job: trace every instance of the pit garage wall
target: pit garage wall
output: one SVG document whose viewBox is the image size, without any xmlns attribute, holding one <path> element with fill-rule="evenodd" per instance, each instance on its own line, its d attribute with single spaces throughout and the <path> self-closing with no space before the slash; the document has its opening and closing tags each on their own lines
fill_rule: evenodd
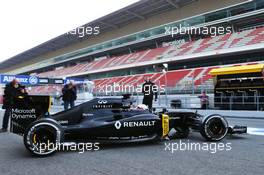
<svg viewBox="0 0 264 175">
<path fill-rule="evenodd" d="M 73 45 L 42 55 L 31 60 L 31 61 L 23 62 L 20 64 L 0 71 L 2 72 L 6 72 L 25 66 L 54 57 L 60 55 L 76 50 L 83 48 L 109 40 L 134 33 L 140 31 L 167 23 L 175 21 L 196 15 L 197 15 L 218 9 L 233 5 L 239 3 L 245 2 L 248 0 L 197 0 L 197 1 L 189 5 L 182 8 L 173 10 L 159 15 L 156 15 L 145 20 L 140 20 L 140 21 L 129 24 L 124 27 L 117 29 L 98 35 L 95 37 Z"/>
</svg>

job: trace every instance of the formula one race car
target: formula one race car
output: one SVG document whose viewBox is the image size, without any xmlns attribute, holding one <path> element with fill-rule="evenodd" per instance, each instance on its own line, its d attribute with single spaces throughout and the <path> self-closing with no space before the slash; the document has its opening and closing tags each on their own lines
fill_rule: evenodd
<svg viewBox="0 0 264 175">
<path fill-rule="evenodd" d="M 218 115 L 202 116 L 196 113 L 190 112 L 180 112 L 163 110 L 159 112 L 151 112 L 144 107 L 144 105 L 134 106 L 132 99 L 118 98 L 96 98 L 90 101 L 86 102 L 68 110 L 51 115 L 47 113 L 48 106 L 42 104 L 35 98 L 31 98 L 28 107 L 23 109 L 21 107 L 12 110 L 12 132 L 23 135 L 25 147 L 34 155 L 49 155 L 57 151 L 54 149 L 40 150 L 40 145 L 47 142 L 56 144 L 60 143 L 85 142 L 113 143 L 134 142 L 156 141 L 168 136 L 169 131 L 173 128 L 176 132 L 174 137 L 181 138 L 187 138 L 190 130 L 201 132 L 199 133 L 208 141 L 221 141 L 227 134 L 244 133 L 248 132 L 246 126 L 229 127 L 226 119 L 222 116 Z M 41 104 L 41 108 L 35 107 Z"/>
</svg>

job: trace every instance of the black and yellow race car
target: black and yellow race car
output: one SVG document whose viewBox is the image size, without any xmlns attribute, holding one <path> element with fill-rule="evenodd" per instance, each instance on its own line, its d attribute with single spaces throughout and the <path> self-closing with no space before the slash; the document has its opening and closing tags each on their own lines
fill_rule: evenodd
<svg viewBox="0 0 264 175">
<path fill-rule="evenodd" d="M 172 128 L 176 132 L 173 137 L 180 138 L 184 138 L 188 137 L 190 130 L 197 131 L 208 141 L 221 141 L 228 133 L 232 134 L 239 133 L 246 133 L 248 129 L 244 126 L 240 126 L 230 127 L 226 119 L 222 116 L 217 114 L 208 116 L 202 116 L 193 112 L 189 112 L 169 111 L 165 109 L 157 112 L 151 112 L 142 105 L 134 106 L 133 100 L 124 98 L 97 98 L 74 107 L 74 108 L 51 115 L 48 112 L 49 105 L 41 100 L 31 97 L 26 108 L 21 106 L 12 110 L 11 131 L 18 134 L 23 135 L 25 147 L 34 155 L 49 155 L 56 152 L 56 149 L 40 149 L 40 145 L 44 143 L 53 143 L 56 145 L 63 143 L 82 142 L 116 143 L 135 142 L 158 141 L 165 137 L 168 138 L 168 134 Z"/>
</svg>

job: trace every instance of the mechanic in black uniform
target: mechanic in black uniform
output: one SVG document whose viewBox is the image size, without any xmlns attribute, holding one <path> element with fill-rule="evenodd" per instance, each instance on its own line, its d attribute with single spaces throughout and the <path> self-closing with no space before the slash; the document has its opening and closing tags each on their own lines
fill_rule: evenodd
<svg viewBox="0 0 264 175">
<path fill-rule="evenodd" d="M 15 103 L 16 101 L 16 107 L 21 108 L 25 108 L 26 110 L 29 106 L 29 100 L 30 102 L 28 95 L 28 93 L 25 86 L 21 86 L 18 88 L 18 92 L 17 97 Z"/>
<path fill-rule="evenodd" d="M 155 96 L 155 102 L 157 99 L 157 93 L 158 89 L 156 85 L 151 81 L 149 77 L 147 77 L 146 79 L 145 77 L 145 82 L 142 86 L 142 92 L 144 96 L 143 99 L 143 104 L 147 105 L 150 111 L 152 110 L 153 98 L 154 94 Z"/>
<path fill-rule="evenodd" d="M 64 102 L 64 108 L 66 111 L 69 107 L 69 104 L 71 108 L 75 106 L 75 103 L 74 103 L 77 98 L 77 90 L 75 85 L 73 81 L 71 81 L 63 87 L 62 92 L 62 99 Z"/>
<path fill-rule="evenodd" d="M 10 114 L 11 116 L 11 112 L 13 105 L 14 107 L 14 101 L 16 97 L 18 97 L 19 94 L 21 90 L 21 86 L 18 81 L 17 79 L 13 79 L 12 82 L 6 84 L 6 86 L 4 92 L 3 100 L 3 104 L 2 108 L 5 109 L 5 112 L 2 124 L 2 130 L 1 128 L 0 132 L 7 132 L 8 125 Z"/>
</svg>

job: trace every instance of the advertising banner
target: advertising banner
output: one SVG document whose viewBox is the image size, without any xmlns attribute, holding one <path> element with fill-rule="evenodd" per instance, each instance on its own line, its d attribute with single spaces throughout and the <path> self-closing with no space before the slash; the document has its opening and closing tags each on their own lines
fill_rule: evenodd
<svg viewBox="0 0 264 175">
<path fill-rule="evenodd" d="M 36 85 L 40 82 L 39 81 L 38 77 L 34 76 L 22 75 L 0 75 L 0 82 L 1 84 L 5 84 L 11 82 L 12 80 L 16 78 L 19 82 L 20 83 L 26 85 Z"/>
</svg>

